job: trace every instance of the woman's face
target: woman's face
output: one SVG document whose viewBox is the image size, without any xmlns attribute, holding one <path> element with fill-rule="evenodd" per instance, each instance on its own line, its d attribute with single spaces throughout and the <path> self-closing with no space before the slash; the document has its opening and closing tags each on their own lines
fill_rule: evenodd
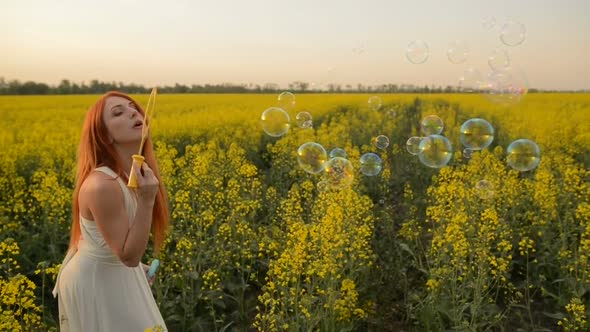
<svg viewBox="0 0 590 332">
<path fill-rule="evenodd" d="M 143 115 L 136 109 L 134 103 L 125 98 L 117 96 L 109 96 L 105 102 L 105 106 L 102 117 L 109 134 L 109 139 L 113 141 L 114 144 L 125 145 L 132 143 L 137 143 L 141 142 Z"/>
</svg>

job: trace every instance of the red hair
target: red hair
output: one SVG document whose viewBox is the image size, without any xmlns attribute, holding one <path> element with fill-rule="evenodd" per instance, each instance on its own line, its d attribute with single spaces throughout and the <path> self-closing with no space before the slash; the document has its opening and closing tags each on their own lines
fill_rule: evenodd
<svg viewBox="0 0 590 332">
<path fill-rule="evenodd" d="M 125 98 L 132 102 L 141 114 L 146 114 L 138 103 L 125 94 L 115 91 L 110 91 L 103 95 L 88 111 L 85 118 L 78 153 L 75 191 L 73 197 L 73 218 L 69 248 L 77 248 L 81 234 L 80 223 L 80 209 L 78 199 L 79 192 L 82 184 L 93 170 L 100 166 L 107 166 L 115 172 L 126 182 L 128 181 L 123 162 L 114 147 L 109 141 L 108 131 L 103 121 L 102 116 L 107 98 L 113 96 Z M 142 154 L 145 158 L 145 162 L 149 165 L 159 182 L 159 190 L 156 196 L 152 217 L 152 231 L 154 238 L 155 253 L 158 253 L 164 241 L 169 224 L 169 212 L 167 202 L 167 194 L 161 178 L 150 135 L 148 135 L 143 147 Z"/>
</svg>

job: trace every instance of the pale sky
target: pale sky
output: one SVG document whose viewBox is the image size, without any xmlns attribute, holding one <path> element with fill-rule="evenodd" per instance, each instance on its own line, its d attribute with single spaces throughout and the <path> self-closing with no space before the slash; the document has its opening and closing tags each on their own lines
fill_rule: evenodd
<svg viewBox="0 0 590 332">
<path fill-rule="evenodd" d="M 512 64 L 526 73 L 530 87 L 545 89 L 590 89 L 590 0 L 500 0 L 490 1 L 468 0 L 354 0 L 229 1 L 225 0 L 198 1 L 180 0 L 159 1 L 145 0 L 0 0 L 0 75 L 6 79 L 30 80 L 56 85 L 62 78 L 77 82 L 97 80 L 155 85 L 222 83 L 276 83 L 282 86 L 294 81 L 321 83 L 361 84 L 406 83 L 415 84 L 456 85 L 465 68 L 474 67 L 483 73 L 489 72 L 487 57 L 497 47 L 507 50 Z M 501 27 L 509 20 L 522 23 L 526 28 L 526 39 L 518 46 L 504 46 L 500 39 Z M 412 64 L 406 58 L 406 47 L 413 40 L 423 40 L 429 45 L 429 58 L 424 64 Z M 460 40 L 469 44 L 470 52 L 465 64 L 450 63 L 445 52 L 453 40 Z M 495 26 L 487 30 L 482 23 L 488 17 L 495 17 Z"/>
</svg>

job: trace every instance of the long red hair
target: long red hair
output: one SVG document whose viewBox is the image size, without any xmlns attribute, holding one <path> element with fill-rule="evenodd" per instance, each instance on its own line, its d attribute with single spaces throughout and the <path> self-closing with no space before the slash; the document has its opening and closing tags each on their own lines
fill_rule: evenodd
<svg viewBox="0 0 590 332">
<path fill-rule="evenodd" d="M 112 96 L 122 97 L 134 103 L 139 112 L 144 115 L 144 111 L 139 104 L 127 95 L 116 91 L 110 91 L 102 96 L 88 111 L 85 118 L 78 153 L 75 191 L 73 197 L 73 213 L 71 233 L 69 248 L 77 248 L 81 234 L 80 223 L 80 209 L 78 199 L 79 192 L 82 184 L 93 170 L 100 166 L 107 166 L 115 172 L 127 183 L 128 179 L 122 161 L 113 145 L 109 143 L 108 131 L 102 119 L 102 114 L 104 110 L 106 99 Z M 145 158 L 145 162 L 149 165 L 159 182 L 159 190 L 156 196 L 152 217 L 152 233 L 154 237 L 155 252 L 158 253 L 164 241 L 169 224 L 169 211 L 167 203 L 167 194 L 161 178 L 150 135 L 148 135 L 143 147 L 142 154 Z"/>
</svg>

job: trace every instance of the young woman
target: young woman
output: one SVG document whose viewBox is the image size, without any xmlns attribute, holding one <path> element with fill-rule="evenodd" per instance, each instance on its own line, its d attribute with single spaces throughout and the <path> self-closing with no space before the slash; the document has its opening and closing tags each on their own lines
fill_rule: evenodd
<svg viewBox="0 0 590 332">
<path fill-rule="evenodd" d="M 145 161 L 141 169 L 133 168 L 137 177 L 138 187 L 132 190 L 126 186 L 132 167 L 132 155 L 137 154 L 141 143 L 144 112 L 136 102 L 127 95 L 117 92 L 109 92 L 101 97 L 87 112 L 83 128 L 78 154 L 76 184 L 73 200 L 73 219 L 69 249 L 58 275 L 53 295 L 58 296 L 60 331 L 140 331 L 157 326 L 167 329 L 154 299 L 146 272 L 147 266 L 140 263 L 152 231 L 156 253 L 161 248 L 169 222 L 166 192 L 161 180 L 151 141 L 148 136 L 142 151 Z"/>
</svg>

